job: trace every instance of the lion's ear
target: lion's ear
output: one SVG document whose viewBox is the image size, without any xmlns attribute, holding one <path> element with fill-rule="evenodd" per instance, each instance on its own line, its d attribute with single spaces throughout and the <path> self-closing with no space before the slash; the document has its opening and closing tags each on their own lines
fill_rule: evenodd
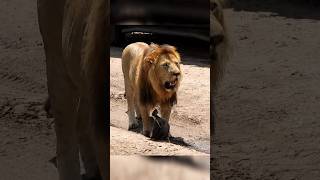
<svg viewBox="0 0 320 180">
<path fill-rule="evenodd" d="M 178 49 L 176 47 L 168 44 L 164 44 L 160 46 L 162 48 L 172 50 L 172 51 L 176 51 Z"/>
<path fill-rule="evenodd" d="M 158 51 L 157 50 L 153 50 L 150 54 L 148 54 L 145 58 L 146 61 L 152 63 L 150 64 L 154 64 L 156 61 L 159 55 L 160 55 Z"/>
</svg>

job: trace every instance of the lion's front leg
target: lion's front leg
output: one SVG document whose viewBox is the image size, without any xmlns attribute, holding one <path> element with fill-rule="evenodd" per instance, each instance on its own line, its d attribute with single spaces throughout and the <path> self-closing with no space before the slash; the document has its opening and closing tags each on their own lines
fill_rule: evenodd
<svg viewBox="0 0 320 180">
<path fill-rule="evenodd" d="M 150 137 L 150 133 L 152 129 L 152 123 L 149 118 L 149 115 L 151 107 L 142 105 L 139 106 L 141 107 L 139 107 L 142 119 L 143 125 L 143 135 L 148 136 L 146 137 Z"/>
<path fill-rule="evenodd" d="M 169 122 L 170 117 L 171 113 L 172 106 L 168 103 L 163 103 L 159 105 L 161 106 L 160 107 L 161 117 L 163 118 Z"/>
<path fill-rule="evenodd" d="M 136 119 L 141 120 L 141 115 L 139 107 L 137 101 L 135 101 L 135 109 L 136 115 Z"/>
<path fill-rule="evenodd" d="M 163 103 L 159 105 L 161 106 L 160 107 L 161 117 L 166 120 L 169 125 L 170 114 L 171 116 L 172 105 L 169 103 Z M 168 135 L 169 137 L 171 136 L 170 131 L 169 131 Z"/>
</svg>

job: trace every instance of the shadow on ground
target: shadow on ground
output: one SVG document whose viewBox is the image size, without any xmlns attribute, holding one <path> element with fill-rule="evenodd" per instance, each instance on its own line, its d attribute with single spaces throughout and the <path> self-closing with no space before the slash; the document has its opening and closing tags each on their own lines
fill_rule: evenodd
<svg viewBox="0 0 320 180">
<path fill-rule="evenodd" d="M 192 147 L 192 145 L 188 143 L 183 139 L 185 138 L 180 137 L 176 137 L 170 136 L 165 139 L 161 139 L 157 140 L 150 138 L 154 141 L 166 142 L 171 143 L 177 145 L 188 147 Z M 141 120 L 138 120 L 138 127 L 128 130 L 139 134 L 142 134 L 143 125 Z M 197 149 L 199 148 L 195 147 L 193 148 Z"/>
<path fill-rule="evenodd" d="M 146 158 L 153 161 L 158 162 L 172 162 L 181 165 L 186 165 L 192 168 L 199 169 L 205 169 L 203 165 L 204 164 L 199 164 L 199 163 L 195 161 L 194 157 L 190 156 L 145 156 L 145 158 Z"/>
</svg>

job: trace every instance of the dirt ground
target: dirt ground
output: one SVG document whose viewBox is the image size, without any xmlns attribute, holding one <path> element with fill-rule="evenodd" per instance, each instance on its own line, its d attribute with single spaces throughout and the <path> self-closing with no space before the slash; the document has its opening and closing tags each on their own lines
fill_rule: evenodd
<svg viewBox="0 0 320 180">
<path fill-rule="evenodd" d="M 152 179 L 153 180 L 210 180 L 209 171 L 209 157 L 199 156 L 170 156 L 169 159 L 161 157 L 151 158 L 147 156 L 112 156 L 110 161 L 113 165 L 111 168 L 111 175 L 110 179 L 115 180 L 125 180 L 129 179 L 148 180 Z"/>
<path fill-rule="evenodd" d="M 320 120 L 320 68 L 320 39 L 319 35 L 320 29 L 320 16 L 314 11 L 304 9 L 299 6 L 290 6 L 278 7 L 274 4 L 268 4 L 264 8 L 263 3 L 251 6 L 244 3 L 234 8 L 226 10 L 226 17 L 230 35 L 231 46 L 233 46 L 233 56 L 230 60 L 217 99 L 217 109 L 218 119 L 216 129 L 215 143 L 213 146 L 214 156 L 212 175 L 217 179 L 281 179 L 285 180 L 292 179 L 297 180 L 320 179 Z"/>
<path fill-rule="evenodd" d="M 209 155 L 204 153 L 199 152 L 191 148 L 187 148 L 183 146 L 172 144 L 174 143 L 162 142 L 158 142 L 152 141 L 140 134 L 133 132 L 129 132 L 123 129 L 114 127 L 110 127 L 110 136 L 111 140 L 110 149 L 110 154 L 119 156 L 138 155 L 157 155 L 180 156 L 194 156 L 205 156 L 209 157 Z"/>
<path fill-rule="evenodd" d="M 54 156 L 55 152 L 55 137 L 51 123 L 52 120 L 46 118 L 46 115 L 42 108 L 43 102 L 47 96 L 45 68 L 42 42 L 38 28 L 36 13 L 36 1 L 21 0 L 4 0 L 0 2 L 0 19 L 1 23 L 0 28 L 0 87 L 0 169 L 1 179 L 6 180 L 12 180 L 23 179 L 30 180 L 57 179 L 57 173 L 54 167 L 48 160 Z"/>
</svg>

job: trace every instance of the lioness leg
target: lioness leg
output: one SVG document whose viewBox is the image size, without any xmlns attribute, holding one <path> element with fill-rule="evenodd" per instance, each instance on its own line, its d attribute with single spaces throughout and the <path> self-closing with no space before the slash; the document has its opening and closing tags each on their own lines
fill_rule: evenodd
<svg viewBox="0 0 320 180">
<path fill-rule="evenodd" d="M 90 132 L 90 121 L 88 121 L 89 117 L 89 109 L 87 99 L 86 101 L 84 98 L 80 99 L 79 98 L 78 121 L 79 119 L 78 129 L 79 139 L 80 151 L 81 157 L 83 161 L 85 170 L 86 172 L 85 177 L 89 179 L 97 178 L 100 176 L 98 166 L 95 155 L 92 139 L 92 132 Z"/>
<path fill-rule="evenodd" d="M 53 115 L 55 119 L 55 126 L 57 141 L 57 165 L 59 173 L 59 180 L 80 180 L 79 153 L 76 129 L 76 125 L 75 104 L 77 99 L 74 87 L 67 72 L 63 64 L 63 60 L 61 46 L 62 42 L 61 41 L 62 19 L 61 15 L 63 11 L 62 3 L 57 3 L 56 1 L 44 0 L 38 0 L 38 17 L 40 30 L 43 38 L 45 50 L 47 70 L 48 88 L 50 99 L 50 104 L 52 105 Z"/>
<path fill-rule="evenodd" d="M 74 91 L 70 89 L 63 88 L 64 93 L 57 96 L 57 98 L 52 98 L 53 108 L 54 106 L 55 127 L 57 139 L 57 165 L 59 173 L 60 180 L 71 180 L 69 179 L 80 180 L 79 154 L 78 143 L 78 139 L 76 129 L 77 124 L 76 123 L 75 107 L 76 97 L 73 95 Z M 62 92 L 60 91 L 54 91 L 57 92 Z"/>
</svg>

